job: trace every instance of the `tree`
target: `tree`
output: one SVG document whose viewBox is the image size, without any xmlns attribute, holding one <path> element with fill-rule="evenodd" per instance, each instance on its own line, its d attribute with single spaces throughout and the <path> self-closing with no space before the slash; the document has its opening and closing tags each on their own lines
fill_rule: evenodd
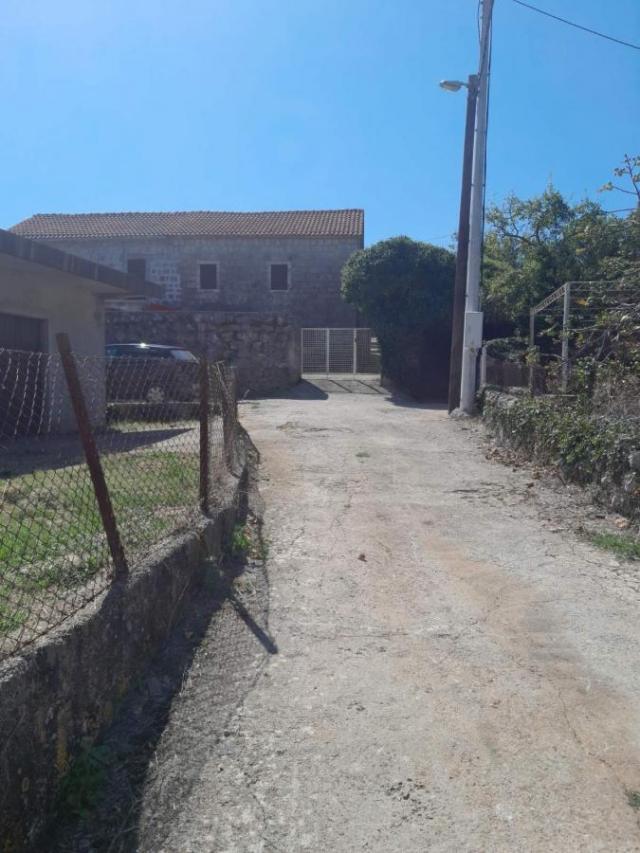
<svg viewBox="0 0 640 853">
<path fill-rule="evenodd" d="M 384 374 L 419 398 L 446 396 L 455 258 L 451 251 L 401 236 L 382 241 L 351 256 L 342 272 L 342 292 L 346 301 L 356 306 L 376 333 L 380 343 Z"/>
<path fill-rule="evenodd" d="M 592 377 L 597 366 L 614 364 L 621 371 L 640 371 L 640 157 L 625 156 L 623 164 L 614 170 L 616 177 L 625 181 L 605 184 L 602 191 L 617 191 L 638 200 L 637 206 L 619 211 L 607 212 L 598 203 L 587 200 L 571 206 L 551 184 L 542 195 L 524 201 L 512 195 L 499 207 L 492 207 L 487 214 L 489 229 L 486 240 L 485 269 L 485 309 L 489 326 L 503 323 L 524 333 L 530 307 L 567 281 L 581 281 L 580 296 L 575 306 L 579 313 L 573 319 L 572 349 L 575 357 L 590 365 Z M 546 333 L 548 343 L 559 333 L 558 323 L 551 323 Z"/>
<path fill-rule="evenodd" d="M 614 169 L 617 182 L 607 182 L 600 191 L 616 191 L 637 200 L 637 207 L 613 213 L 629 213 L 625 216 L 612 215 L 595 202 L 587 200 L 571 206 L 553 186 L 549 185 L 541 195 L 525 201 L 511 194 L 501 206 L 492 206 L 487 213 L 488 232 L 485 243 L 485 309 L 489 323 L 509 323 L 524 331 L 529 308 L 565 282 L 571 280 L 598 280 L 634 282 L 640 287 L 640 156 L 625 155 L 622 165 Z"/>
<path fill-rule="evenodd" d="M 640 155 L 630 156 L 625 154 L 622 165 L 613 169 L 616 177 L 625 179 L 625 185 L 615 184 L 610 181 L 600 188 L 600 191 L 614 191 L 635 197 L 636 207 L 632 209 L 628 216 L 620 221 L 618 251 L 603 262 L 603 270 L 609 278 L 622 279 L 628 285 L 633 285 L 639 289 L 638 299 L 640 303 Z"/>
<path fill-rule="evenodd" d="M 636 197 L 638 206 L 640 206 L 640 155 L 630 156 L 625 153 L 622 165 L 614 169 L 614 175 L 618 178 L 625 178 L 627 182 L 625 186 L 621 186 L 610 181 L 604 184 L 599 191 L 616 191 Z"/>
<path fill-rule="evenodd" d="M 487 214 L 489 229 L 485 243 L 484 299 L 488 322 L 509 322 L 521 331 L 525 331 L 530 307 L 567 281 L 617 278 L 621 275 L 625 256 L 630 252 L 634 227 L 631 217 L 624 219 L 609 215 L 598 203 L 587 200 L 571 206 L 551 184 L 541 195 L 528 200 L 522 200 L 513 195 L 508 197 L 503 205 L 490 208 Z"/>
</svg>

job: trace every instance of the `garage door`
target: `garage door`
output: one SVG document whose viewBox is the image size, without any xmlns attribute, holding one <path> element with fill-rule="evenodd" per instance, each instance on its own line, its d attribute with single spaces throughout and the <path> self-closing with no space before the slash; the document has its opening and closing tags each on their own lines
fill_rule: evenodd
<svg viewBox="0 0 640 853">
<path fill-rule="evenodd" d="M 0 313 L 0 348 L 6 348 L 20 350 L 42 352 L 43 348 L 44 328 L 45 321 L 38 319 L 16 315 Z"/>
<path fill-rule="evenodd" d="M 43 352 L 45 328 L 45 321 L 38 319 L 3 313 L 0 313 L 0 435 L 6 439 L 19 435 L 38 433 L 41 430 L 45 387 L 45 369 L 44 359 L 34 354 Z"/>
</svg>

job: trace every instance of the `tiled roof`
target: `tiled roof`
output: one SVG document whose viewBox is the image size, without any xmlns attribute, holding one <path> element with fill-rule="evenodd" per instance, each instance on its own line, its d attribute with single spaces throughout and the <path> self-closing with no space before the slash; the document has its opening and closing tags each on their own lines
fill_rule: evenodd
<svg viewBox="0 0 640 853">
<path fill-rule="evenodd" d="M 195 212 L 149 212 L 66 214 L 36 214 L 9 229 L 17 234 L 35 239 L 92 238 L 188 237 L 334 237 L 362 236 L 364 227 L 364 211 L 360 209 L 263 212 L 246 213 L 205 211 Z"/>
</svg>

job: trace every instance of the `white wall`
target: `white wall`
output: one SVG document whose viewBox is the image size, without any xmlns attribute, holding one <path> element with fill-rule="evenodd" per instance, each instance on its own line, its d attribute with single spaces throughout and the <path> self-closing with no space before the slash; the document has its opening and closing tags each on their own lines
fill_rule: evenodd
<svg viewBox="0 0 640 853">
<path fill-rule="evenodd" d="M 48 352 L 56 352 L 55 334 L 59 332 L 68 332 L 73 348 L 79 355 L 104 355 L 104 312 L 100 298 L 80 282 L 71 284 L 61 283 L 58 279 L 59 273 L 4 270 L 0 265 L 0 312 L 15 314 L 46 320 L 48 325 L 46 348 Z"/>
<path fill-rule="evenodd" d="M 103 424 L 105 414 L 104 311 L 101 298 L 80 281 L 76 284 L 70 275 L 51 270 L 17 270 L 4 267 L 0 258 L 0 312 L 46 320 L 46 338 L 43 349 L 57 358 L 56 333 L 65 332 L 69 335 L 74 353 L 78 356 L 79 370 L 92 420 L 96 424 Z M 49 387 L 52 411 L 58 430 L 74 429 L 74 421 L 62 374 L 58 365 L 53 365 Z M 86 355 L 92 358 L 83 360 Z"/>
</svg>

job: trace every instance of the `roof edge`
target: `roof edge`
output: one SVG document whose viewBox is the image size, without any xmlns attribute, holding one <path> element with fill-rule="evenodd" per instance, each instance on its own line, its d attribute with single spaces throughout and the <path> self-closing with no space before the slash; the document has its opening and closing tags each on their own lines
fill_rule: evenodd
<svg viewBox="0 0 640 853">
<path fill-rule="evenodd" d="M 115 269 L 80 257 L 35 240 L 14 233 L 0 228 L 0 254 L 5 254 L 18 259 L 28 261 L 39 265 L 122 290 L 126 294 L 141 296 L 162 296 L 162 287 L 152 282 L 140 279 Z"/>
<path fill-rule="evenodd" d="M 51 235 L 32 237 L 27 238 L 18 234 L 14 235 L 36 242 L 46 242 L 46 244 L 69 241 L 78 242 L 103 241 L 112 240 L 138 242 L 148 240 L 168 240 L 172 239 L 181 240 L 271 240 L 279 239 L 294 240 L 359 240 L 363 238 L 364 231 L 348 234 L 285 234 L 228 234 L 214 235 L 205 233 L 201 234 L 151 234 L 108 236 L 104 235 Z"/>
<path fill-rule="evenodd" d="M 259 238 L 288 237 L 295 238 L 332 237 L 340 238 L 357 237 L 364 233 L 365 210 L 361 207 L 256 211 L 132 211 L 93 213 L 36 213 L 10 227 L 10 232 L 37 240 L 157 237 L 244 237 Z"/>
</svg>

